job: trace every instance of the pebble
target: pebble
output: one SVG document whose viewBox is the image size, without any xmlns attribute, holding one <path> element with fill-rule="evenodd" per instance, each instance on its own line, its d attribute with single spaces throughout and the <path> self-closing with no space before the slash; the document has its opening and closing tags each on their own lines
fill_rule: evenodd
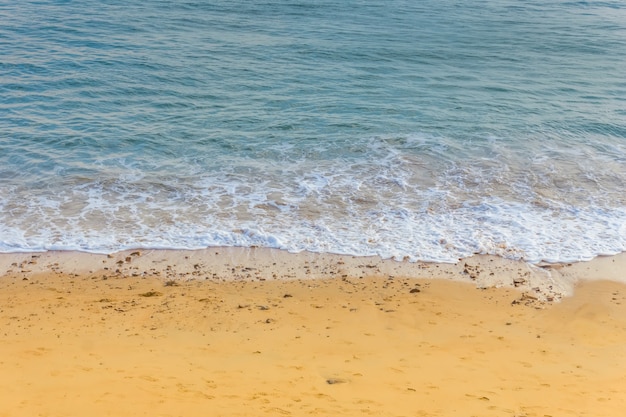
<svg viewBox="0 0 626 417">
<path fill-rule="evenodd" d="M 326 380 L 326 383 L 330 385 L 345 383 L 347 382 L 346 380 L 338 378 L 330 378 Z"/>
</svg>

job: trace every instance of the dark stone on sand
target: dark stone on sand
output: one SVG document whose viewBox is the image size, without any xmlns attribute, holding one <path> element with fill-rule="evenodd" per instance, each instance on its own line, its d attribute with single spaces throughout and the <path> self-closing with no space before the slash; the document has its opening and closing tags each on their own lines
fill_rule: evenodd
<svg viewBox="0 0 626 417">
<path fill-rule="evenodd" d="M 160 296 L 163 294 L 157 291 L 148 291 L 148 292 L 140 294 L 139 295 L 139 296 L 144 297 L 151 297 Z"/>
<path fill-rule="evenodd" d="M 418 293 L 422 291 L 418 288 L 414 288 L 409 291 L 411 293 Z"/>
<path fill-rule="evenodd" d="M 337 378 L 330 378 L 326 380 L 326 383 L 330 385 L 346 383 L 347 381 L 343 379 Z"/>
</svg>

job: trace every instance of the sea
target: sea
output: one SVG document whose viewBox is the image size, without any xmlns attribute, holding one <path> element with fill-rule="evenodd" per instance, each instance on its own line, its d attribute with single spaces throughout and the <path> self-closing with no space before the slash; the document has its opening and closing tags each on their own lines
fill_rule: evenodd
<svg viewBox="0 0 626 417">
<path fill-rule="evenodd" d="M 219 246 L 256 247 L 450 263 L 479 253 L 531 262 L 575 262 L 626 251 L 626 5 L 625 1 L 499 0 L 0 0 L 0 252 L 78 251 L 108 253 L 126 249 L 198 249 Z"/>
</svg>

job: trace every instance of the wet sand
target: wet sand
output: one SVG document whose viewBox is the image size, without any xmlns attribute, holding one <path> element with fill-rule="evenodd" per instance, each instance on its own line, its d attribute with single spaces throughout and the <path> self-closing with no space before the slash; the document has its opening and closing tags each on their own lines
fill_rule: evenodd
<svg viewBox="0 0 626 417">
<path fill-rule="evenodd" d="M 197 252 L 144 251 L 105 255 L 59 253 L 0 255 L 0 416 L 247 416 L 251 415 L 504 416 L 621 416 L 626 408 L 626 287 L 622 282 L 624 256 L 602 258 L 588 263 L 534 267 L 487 257 L 469 258 L 456 265 L 392 263 L 372 259 L 281 253 L 277 251 L 212 250 L 212 254 Z"/>
</svg>

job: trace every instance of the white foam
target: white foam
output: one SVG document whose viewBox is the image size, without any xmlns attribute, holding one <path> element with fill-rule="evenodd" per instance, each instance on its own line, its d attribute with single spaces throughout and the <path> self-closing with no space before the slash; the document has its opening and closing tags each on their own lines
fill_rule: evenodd
<svg viewBox="0 0 626 417">
<path fill-rule="evenodd" d="M 212 246 L 263 246 L 297 252 L 306 250 L 388 258 L 448 262 L 476 254 L 489 254 L 536 262 L 570 262 L 626 251 L 626 200 L 621 189 L 626 173 L 613 171 L 618 157 L 595 157 L 589 149 L 550 149 L 544 153 L 518 152 L 491 138 L 463 155 L 451 154 L 458 143 L 416 135 L 400 139 L 370 138 L 352 146 L 366 148 L 359 156 L 324 157 L 315 161 L 289 156 L 290 148 L 278 150 L 286 158 L 278 164 L 229 156 L 223 168 L 202 171 L 197 167 L 183 172 L 199 172 L 195 177 L 169 172 L 163 176 L 133 172 L 89 181 L 82 180 L 69 187 L 67 183 L 41 190 L 0 186 L 0 251 L 78 250 L 101 253 L 133 248 L 196 249 Z M 576 163 L 565 158 L 573 152 L 587 155 Z"/>
</svg>

